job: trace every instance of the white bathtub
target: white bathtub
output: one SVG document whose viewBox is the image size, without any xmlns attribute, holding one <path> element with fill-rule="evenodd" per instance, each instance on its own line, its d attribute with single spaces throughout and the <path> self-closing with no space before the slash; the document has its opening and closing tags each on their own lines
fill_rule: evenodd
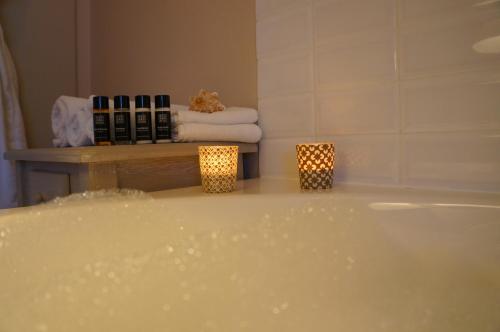
<svg viewBox="0 0 500 332">
<path fill-rule="evenodd" d="M 500 332 L 500 195 L 338 186 L 330 193 L 298 193 L 295 182 L 262 180 L 243 183 L 244 189 L 229 195 L 205 195 L 195 188 L 156 193 L 152 197 L 115 197 L 55 203 L 35 208 L 13 210 L 0 215 L 0 332 L 41 331 L 257 331 L 366 332 L 379 331 Z"/>
</svg>

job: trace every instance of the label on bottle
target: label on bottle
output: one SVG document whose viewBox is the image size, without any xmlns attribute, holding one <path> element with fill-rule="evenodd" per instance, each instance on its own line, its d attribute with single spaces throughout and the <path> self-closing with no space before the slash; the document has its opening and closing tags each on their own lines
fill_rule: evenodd
<svg viewBox="0 0 500 332">
<path fill-rule="evenodd" d="M 152 140 L 152 128 L 151 113 L 150 111 L 146 111 L 144 112 L 140 111 L 135 113 L 136 127 L 136 139 L 137 141 L 146 140 Z"/>
<path fill-rule="evenodd" d="M 155 119 L 156 139 L 159 140 L 169 140 L 172 138 L 171 131 L 171 115 L 170 111 L 156 111 L 155 114 Z"/>
<path fill-rule="evenodd" d="M 94 112 L 93 115 L 94 140 L 96 144 L 100 142 L 110 142 L 110 118 L 108 112 Z"/>
<path fill-rule="evenodd" d="M 118 112 L 115 111 L 114 115 L 115 131 L 115 140 L 118 141 L 130 141 L 131 139 L 130 113 L 128 111 Z"/>
</svg>

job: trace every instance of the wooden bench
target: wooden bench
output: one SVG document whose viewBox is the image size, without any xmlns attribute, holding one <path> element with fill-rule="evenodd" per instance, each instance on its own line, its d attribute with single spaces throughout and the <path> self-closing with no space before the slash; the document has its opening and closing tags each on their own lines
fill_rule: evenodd
<svg viewBox="0 0 500 332">
<path fill-rule="evenodd" d="M 23 206 L 41 203 L 58 196 L 63 196 L 88 190 L 94 190 L 118 188 L 125 188 L 142 190 L 146 192 L 199 185 L 200 179 L 198 160 L 198 145 L 239 145 L 239 151 L 238 178 L 243 179 L 255 178 L 259 175 L 258 144 L 206 142 L 195 143 L 148 144 L 142 145 L 120 145 L 105 147 L 52 148 L 19 150 L 15 150 L 5 153 L 5 159 L 15 161 L 18 174 L 18 203 Z"/>
</svg>

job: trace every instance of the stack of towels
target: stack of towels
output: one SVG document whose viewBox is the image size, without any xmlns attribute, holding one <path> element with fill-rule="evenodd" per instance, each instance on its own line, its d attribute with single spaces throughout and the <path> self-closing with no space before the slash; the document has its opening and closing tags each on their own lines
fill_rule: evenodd
<svg viewBox="0 0 500 332">
<path fill-rule="evenodd" d="M 174 140 L 178 142 L 211 141 L 227 141 L 251 143 L 255 143 L 259 141 L 262 135 L 261 129 L 255 124 L 258 120 L 258 114 L 255 109 L 239 107 L 227 107 L 224 111 L 212 113 L 202 113 L 188 110 L 188 106 L 173 105 L 172 112 L 174 127 Z"/>
<path fill-rule="evenodd" d="M 172 105 L 171 110 L 172 114 L 173 134 L 174 142 L 220 141 L 252 143 L 256 143 L 262 138 L 262 131 L 256 123 L 258 119 L 258 113 L 255 109 L 239 107 L 227 107 L 223 112 L 203 113 L 191 111 L 184 105 Z M 88 99 L 65 96 L 61 96 L 55 102 L 52 112 L 52 127 L 54 135 L 53 143 L 55 147 L 80 146 L 93 145 L 93 133 L 92 96 Z M 135 104 L 131 101 L 131 118 L 134 119 Z M 113 109 L 113 103 L 110 97 L 110 108 Z M 154 103 L 151 108 L 154 110 Z"/>
</svg>

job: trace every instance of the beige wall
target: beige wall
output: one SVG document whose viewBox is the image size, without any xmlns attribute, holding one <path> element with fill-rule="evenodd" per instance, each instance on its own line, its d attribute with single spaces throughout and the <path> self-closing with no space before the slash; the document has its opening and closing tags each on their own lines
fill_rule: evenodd
<svg viewBox="0 0 500 332">
<path fill-rule="evenodd" d="M 21 101 L 26 128 L 29 147 L 39 147 L 50 146 L 52 135 L 50 123 L 50 113 L 53 102 L 59 95 L 66 94 L 72 95 L 76 94 L 75 43 L 75 0 L 2 0 L 0 4 L 0 18 L 7 40 L 15 61 L 20 83 Z"/>
<path fill-rule="evenodd" d="M 108 95 L 123 94 L 134 95 L 143 93 L 152 94 L 165 92 L 171 94 L 173 102 L 185 104 L 190 96 L 198 92 L 199 88 L 204 88 L 218 91 L 224 103 L 228 105 L 256 106 L 257 102 L 255 35 L 255 0 L 149 0 L 145 1 L 127 0 L 91 0 L 92 73 L 91 78 L 93 93 Z"/>
<path fill-rule="evenodd" d="M 0 19 L 15 61 L 20 80 L 21 100 L 30 148 L 51 146 L 52 136 L 50 118 L 51 107 L 57 97 L 64 94 L 86 96 L 92 93 L 109 95 L 170 93 L 174 103 L 184 103 L 202 87 L 220 92 L 223 101 L 228 105 L 256 106 L 257 102 L 255 35 L 255 0 L 147 0 L 143 1 L 129 0 L 3 0 L 0 4 Z"/>
</svg>

